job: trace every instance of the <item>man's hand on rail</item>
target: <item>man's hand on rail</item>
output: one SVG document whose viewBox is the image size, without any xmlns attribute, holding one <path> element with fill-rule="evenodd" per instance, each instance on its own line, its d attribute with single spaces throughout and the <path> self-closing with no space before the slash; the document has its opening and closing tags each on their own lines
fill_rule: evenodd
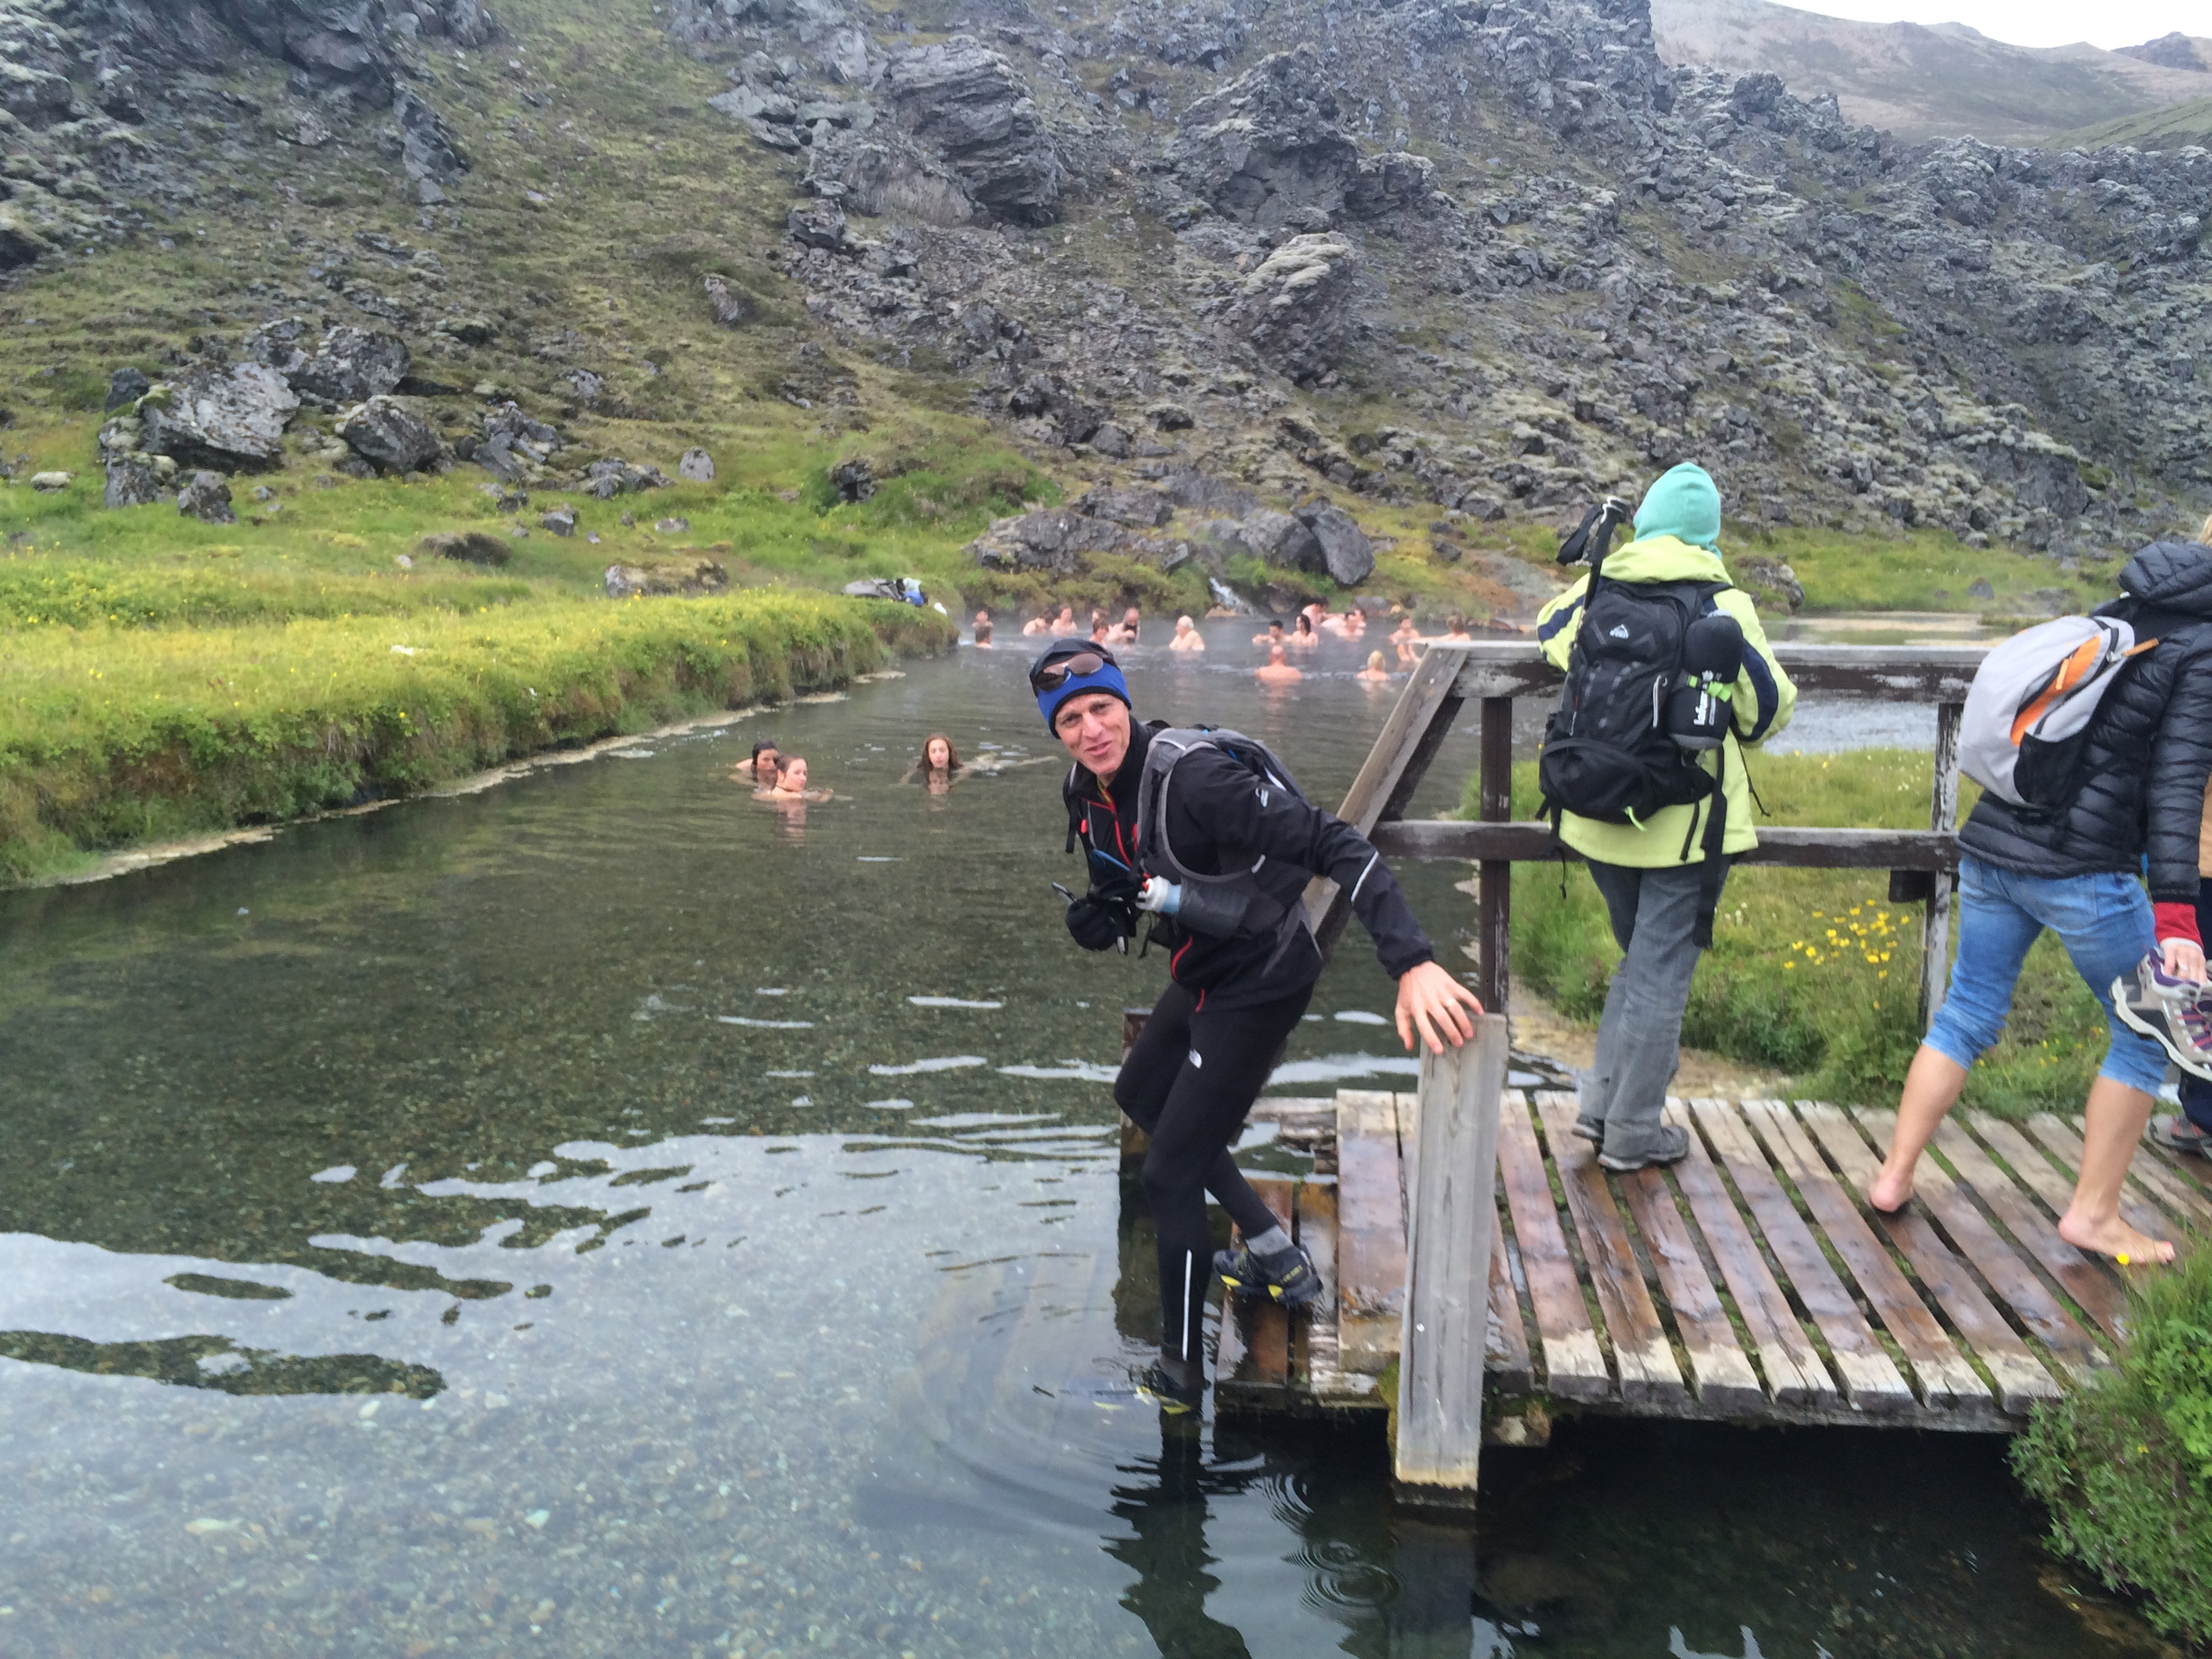
<svg viewBox="0 0 2212 1659">
<path fill-rule="evenodd" d="M 1415 965 L 1399 979 L 1395 1020 L 1398 1034 L 1409 1051 L 1416 1048 L 1416 1031 L 1432 1054 L 1442 1054 L 1447 1041 L 1456 1048 L 1474 1035 L 1472 1018 L 1485 1011 L 1479 1000 L 1445 969 L 1432 961 Z"/>
</svg>

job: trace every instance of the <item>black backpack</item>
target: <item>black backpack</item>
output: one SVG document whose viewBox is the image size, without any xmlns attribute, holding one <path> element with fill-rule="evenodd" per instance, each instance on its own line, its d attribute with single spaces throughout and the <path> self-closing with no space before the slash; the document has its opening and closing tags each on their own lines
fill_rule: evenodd
<svg viewBox="0 0 2212 1659">
<path fill-rule="evenodd" d="M 1584 602 L 1584 615 L 1571 653 L 1560 704 L 1548 721 L 1538 773 L 1548 811 L 1555 819 L 1561 810 L 1598 821 L 1640 826 L 1665 807 L 1694 803 L 1716 792 L 1717 780 L 1669 735 L 1663 720 L 1667 697 L 1682 673 L 1684 638 L 1692 622 L 1713 608 L 1714 596 L 1728 588 L 1727 582 L 1627 583 L 1607 580 L 1594 568 Z"/>
</svg>

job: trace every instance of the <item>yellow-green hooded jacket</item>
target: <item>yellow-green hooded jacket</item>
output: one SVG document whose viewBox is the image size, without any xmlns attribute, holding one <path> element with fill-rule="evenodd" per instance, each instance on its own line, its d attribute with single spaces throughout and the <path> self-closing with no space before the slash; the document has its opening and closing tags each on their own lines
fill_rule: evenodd
<svg viewBox="0 0 2212 1659">
<path fill-rule="evenodd" d="M 1775 658 L 1749 595 L 1732 587 L 1716 595 L 1716 604 L 1740 623 L 1745 640 L 1743 664 L 1732 701 L 1733 728 L 1724 741 L 1726 812 L 1722 850 L 1731 855 L 1749 850 L 1757 843 L 1740 745 L 1755 745 L 1786 726 L 1793 710 L 1797 689 Z M 1588 859 L 1621 865 L 1648 868 L 1701 863 L 1708 801 L 1663 809 L 1641 826 L 1611 824 L 1563 813 L 1560 839 Z M 1731 580 L 1717 552 L 1669 534 L 1642 534 L 1603 559 L 1604 579 L 1624 582 L 1727 582 Z M 1539 641 L 1548 661 L 1564 670 L 1583 616 L 1587 575 L 1544 607 L 1538 618 Z M 1712 759 L 1700 758 L 1710 772 Z M 1639 512 L 1640 531 L 1647 515 Z"/>
</svg>

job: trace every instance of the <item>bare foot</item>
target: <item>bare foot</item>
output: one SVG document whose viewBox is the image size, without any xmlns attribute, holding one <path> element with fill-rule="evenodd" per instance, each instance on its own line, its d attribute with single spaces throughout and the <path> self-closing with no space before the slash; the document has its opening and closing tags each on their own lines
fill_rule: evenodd
<svg viewBox="0 0 2212 1659">
<path fill-rule="evenodd" d="M 2061 1238 L 2078 1248 L 2106 1256 L 2123 1266 L 2140 1263 L 2164 1264 L 2173 1261 L 2176 1248 L 2170 1241 L 2152 1239 L 2116 1217 L 2099 1224 L 2079 1218 L 2071 1208 L 2056 1224 Z"/>
<path fill-rule="evenodd" d="M 1912 1197 L 1912 1183 L 1909 1171 L 1902 1176 L 1893 1174 L 1886 1163 L 1870 1185 L 1867 1195 L 1870 1205 L 1883 1214 L 1894 1214 L 1901 1210 Z"/>
</svg>

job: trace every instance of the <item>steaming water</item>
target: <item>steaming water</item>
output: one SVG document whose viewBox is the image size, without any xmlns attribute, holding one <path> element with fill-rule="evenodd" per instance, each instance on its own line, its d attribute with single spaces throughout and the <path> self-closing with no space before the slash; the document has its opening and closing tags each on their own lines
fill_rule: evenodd
<svg viewBox="0 0 2212 1659">
<path fill-rule="evenodd" d="M 0 895 L 0 1652 L 30 1654 L 1037 1654 L 2110 1655 L 2145 1650 L 2133 1621 L 2063 1588 L 1990 1442 L 1568 1426 L 1548 1453 L 1491 1455 L 1480 1540 L 1391 1514 L 1378 1438 L 1166 1433 L 1125 1382 L 1156 1330 L 1148 1225 L 1119 1187 L 1109 1090 L 1121 1009 L 1156 994 L 1161 963 L 1079 954 L 1060 933 L 1053 880 L 1071 881 L 1054 764 L 1010 641 L 821 702 L 457 798 L 420 802 L 96 887 Z M 1265 695 L 1248 680 L 1250 623 L 1213 625 L 1202 662 L 1130 654 L 1144 710 L 1236 724 L 1276 745 L 1325 801 L 1347 786 L 1393 695 L 1356 684 L 1351 648 L 1324 644 L 1301 687 Z M 1402 1076 L 1386 983 L 1356 932 L 1326 979 L 1275 1086 L 1309 1094 Z M 798 810 L 760 805 L 726 772 L 764 730 L 836 797 Z M 897 780 L 929 730 L 1000 769 L 935 796 Z M 1448 955 L 1469 930 L 1456 867 L 1409 870 L 1409 894 Z M 1414 810 L 1451 805 L 1473 747 L 1458 733 Z M 1255 1136 L 1251 1160 L 1295 1169 L 1286 1149 Z"/>
</svg>

